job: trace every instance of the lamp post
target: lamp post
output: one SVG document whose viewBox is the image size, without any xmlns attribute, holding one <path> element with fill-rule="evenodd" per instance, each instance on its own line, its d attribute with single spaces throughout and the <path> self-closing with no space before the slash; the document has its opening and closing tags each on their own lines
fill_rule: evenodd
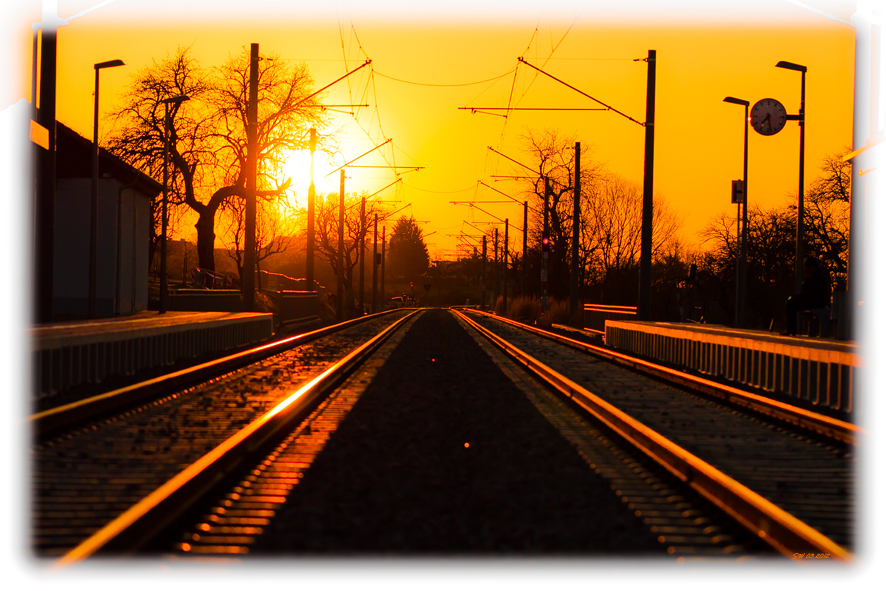
<svg viewBox="0 0 886 591">
<path fill-rule="evenodd" d="M 93 319 L 96 315 L 96 286 L 97 264 L 97 218 L 99 149 L 98 140 L 99 112 L 99 73 L 101 69 L 126 65 L 120 60 L 113 60 L 94 64 L 95 74 L 93 147 L 90 228 L 89 267 L 88 316 Z"/>
<path fill-rule="evenodd" d="M 803 279 L 803 267 L 804 247 L 803 243 L 804 229 L 804 175 L 805 131 L 805 83 L 807 67 L 805 66 L 785 61 L 779 61 L 775 67 L 801 72 L 801 103 L 799 113 L 796 117 L 788 116 L 788 120 L 797 119 L 800 127 L 800 151 L 798 205 L 797 216 L 797 229 L 795 271 L 795 290 L 799 292 Z"/>
<path fill-rule="evenodd" d="M 744 149 L 742 191 L 743 202 L 738 205 L 742 209 L 740 235 L 740 250 L 737 262 L 736 299 L 736 328 L 744 328 L 746 319 L 747 267 L 747 227 L 748 221 L 747 206 L 748 202 L 747 189 L 749 119 L 749 102 L 735 97 L 727 97 L 722 100 L 728 103 L 742 105 L 745 109 Z"/>
<path fill-rule="evenodd" d="M 190 99 L 185 94 L 160 100 L 164 105 L 164 154 L 163 177 L 163 192 L 161 222 L 161 253 L 159 313 L 165 313 L 167 309 L 168 292 L 167 269 L 167 223 L 168 163 L 169 129 L 170 123 L 169 104 L 179 104 Z"/>
</svg>

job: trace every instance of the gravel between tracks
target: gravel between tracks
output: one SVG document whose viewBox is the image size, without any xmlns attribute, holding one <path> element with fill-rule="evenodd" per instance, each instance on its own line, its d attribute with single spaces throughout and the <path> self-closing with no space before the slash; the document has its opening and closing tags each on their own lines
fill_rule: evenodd
<svg viewBox="0 0 886 591">
<path fill-rule="evenodd" d="M 536 358 L 724 472 L 810 525 L 844 547 L 851 548 L 854 540 L 855 486 L 856 457 L 853 450 L 837 444 L 821 443 L 789 431 L 770 421 L 750 416 L 703 397 L 663 383 L 490 318 L 472 314 L 473 319 Z"/>
<path fill-rule="evenodd" d="M 36 445 L 32 451 L 32 543 L 38 555 L 56 555 L 72 548 L 238 430 L 268 410 L 302 383 L 316 376 L 346 353 L 401 317 L 405 312 L 364 322 L 253 364 L 195 388 L 148 403 L 97 424 Z"/>
<path fill-rule="evenodd" d="M 599 554 L 661 555 L 666 551 L 598 475 L 591 471 L 575 450 L 526 398 L 446 310 L 426 311 L 407 333 L 288 498 L 254 548 L 253 554 L 300 554 L 351 555 L 364 553 L 429 554 Z"/>
</svg>

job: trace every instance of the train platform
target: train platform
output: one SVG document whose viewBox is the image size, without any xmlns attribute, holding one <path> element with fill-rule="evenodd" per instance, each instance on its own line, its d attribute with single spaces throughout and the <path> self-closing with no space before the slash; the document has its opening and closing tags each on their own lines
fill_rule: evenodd
<svg viewBox="0 0 886 591">
<path fill-rule="evenodd" d="M 144 311 L 128 316 L 43 324 L 31 329 L 34 378 L 33 396 L 38 399 L 80 386 L 99 384 L 109 376 L 131 376 L 143 370 L 170 366 L 183 360 L 195 359 L 212 354 L 220 354 L 270 339 L 274 333 L 274 315 L 265 313 L 197 312 L 171 312 Z"/>
<path fill-rule="evenodd" d="M 821 405 L 848 413 L 853 411 L 857 397 L 861 359 L 858 345 L 852 342 L 797 336 L 785 336 L 767 331 L 736 329 L 723 326 L 679 323 L 607 320 L 605 324 L 605 344 L 611 348 L 645 357 L 669 365 L 694 371 L 734 383 L 803 400 L 813 405 Z"/>
</svg>

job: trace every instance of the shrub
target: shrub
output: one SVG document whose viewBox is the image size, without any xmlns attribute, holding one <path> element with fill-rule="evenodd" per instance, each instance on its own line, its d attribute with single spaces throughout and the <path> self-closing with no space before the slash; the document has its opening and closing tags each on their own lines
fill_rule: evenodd
<svg viewBox="0 0 886 591">
<path fill-rule="evenodd" d="M 524 296 L 520 296 L 508 300 L 508 307 L 507 316 L 513 319 L 531 324 L 541 316 L 541 301 L 536 297 Z"/>
<path fill-rule="evenodd" d="M 549 299 L 547 309 L 539 318 L 537 322 L 537 326 L 549 328 L 553 324 L 565 324 L 569 322 L 570 315 L 569 312 L 569 304 L 568 300 L 561 301 L 559 300 Z"/>
</svg>

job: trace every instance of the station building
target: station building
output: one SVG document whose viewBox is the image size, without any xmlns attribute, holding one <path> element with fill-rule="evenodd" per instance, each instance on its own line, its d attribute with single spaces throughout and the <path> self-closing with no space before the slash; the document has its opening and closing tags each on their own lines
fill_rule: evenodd
<svg viewBox="0 0 886 591">
<path fill-rule="evenodd" d="M 104 317 L 131 314 L 148 309 L 149 248 L 151 227 L 151 200 L 162 192 L 162 185 L 105 150 L 100 148 L 99 165 L 96 282 L 96 315 Z M 58 319 L 84 317 L 88 314 L 90 229 L 92 183 L 92 142 L 61 123 L 57 123 L 57 175 L 54 228 L 54 282 L 53 315 Z"/>
</svg>

